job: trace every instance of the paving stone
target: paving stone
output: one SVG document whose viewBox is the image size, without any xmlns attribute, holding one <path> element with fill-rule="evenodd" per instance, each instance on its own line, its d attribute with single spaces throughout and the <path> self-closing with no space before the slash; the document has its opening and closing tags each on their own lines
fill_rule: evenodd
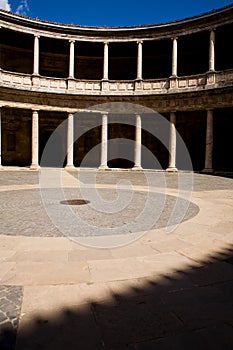
<svg viewBox="0 0 233 350">
<path fill-rule="evenodd" d="M 0 349 L 7 350 L 14 350 L 15 346 L 16 338 L 16 334 L 18 326 L 21 306 L 22 300 L 22 287 L 18 286 L 0 286 Z"/>
</svg>

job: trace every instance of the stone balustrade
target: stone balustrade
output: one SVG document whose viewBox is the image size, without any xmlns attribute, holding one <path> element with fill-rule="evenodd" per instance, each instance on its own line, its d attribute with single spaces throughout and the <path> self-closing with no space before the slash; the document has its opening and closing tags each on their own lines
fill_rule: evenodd
<svg viewBox="0 0 233 350">
<path fill-rule="evenodd" d="M 87 81 L 67 78 L 68 79 L 39 76 L 0 70 L 0 86 L 5 87 L 41 92 L 62 93 L 67 93 L 75 95 L 146 95 L 167 94 L 177 92 L 197 91 L 205 89 L 232 86 L 233 82 L 233 69 L 217 72 L 209 72 L 204 74 L 181 77 L 173 77 L 165 79 L 118 81 L 110 81 L 91 80 Z"/>
</svg>

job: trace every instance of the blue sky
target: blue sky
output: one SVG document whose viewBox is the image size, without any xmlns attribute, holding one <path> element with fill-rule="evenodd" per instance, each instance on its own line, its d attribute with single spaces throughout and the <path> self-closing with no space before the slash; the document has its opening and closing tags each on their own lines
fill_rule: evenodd
<svg viewBox="0 0 233 350">
<path fill-rule="evenodd" d="M 31 17 L 58 22 L 85 25 L 104 25 L 111 26 L 134 25 L 158 23 L 180 19 L 217 9 L 233 3 L 232 0 L 152 0 L 91 0 L 87 1 L 79 0 L 0 0 L 0 8 L 9 9 L 13 12 L 17 12 Z"/>
</svg>

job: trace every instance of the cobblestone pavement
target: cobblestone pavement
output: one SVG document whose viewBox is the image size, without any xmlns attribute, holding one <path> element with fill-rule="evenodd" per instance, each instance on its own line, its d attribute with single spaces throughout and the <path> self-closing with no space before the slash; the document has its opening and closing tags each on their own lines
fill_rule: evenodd
<svg viewBox="0 0 233 350">
<path fill-rule="evenodd" d="M 0 286 L 0 350 L 13 350 L 15 346 L 15 338 L 17 330 L 20 312 L 22 300 L 22 287 L 18 286 Z"/>
<path fill-rule="evenodd" d="M 16 334 L 18 332 L 16 350 L 100 349 L 107 350 L 192 349 L 232 349 L 233 343 L 232 330 L 233 256 L 233 223 L 232 219 L 233 197 L 233 179 L 197 174 L 193 174 L 193 197 L 180 227 L 170 237 L 160 234 L 166 224 L 177 197 L 178 180 L 182 180 L 182 186 L 190 185 L 190 175 L 185 173 L 179 175 L 156 172 L 149 173 L 154 177 L 153 207 L 159 209 L 161 202 L 161 190 L 165 183 L 168 190 L 163 214 L 154 229 L 139 241 L 118 249 L 91 249 L 64 238 L 51 222 L 44 208 L 40 194 L 39 183 L 39 171 L 9 171 L 5 170 L 0 173 L 0 350 L 15 350 Z M 101 222 L 102 226 L 116 225 L 133 219 L 140 207 L 145 205 L 147 178 L 143 172 L 98 171 L 95 180 L 100 194 L 107 200 L 112 200 L 118 197 L 114 187 L 122 181 L 130 181 L 134 187 L 132 203 L 118 217 L 96 214 L 88 205 L 70 206 L 74 212 L 78 211 L 82 218 L 96 224 Z M 81 195 L 77 188 L 78 180 L 90 188 L 93 184 L 93 171 L 73 171 L 68 173 L 68 181 L 64 190 L 66 200 L 80 199 Z M 130 194 L 129 188 L 124 188 L 125 196 Z M 53 192 L 52 187 L 46 190 Z"/>
</svg>

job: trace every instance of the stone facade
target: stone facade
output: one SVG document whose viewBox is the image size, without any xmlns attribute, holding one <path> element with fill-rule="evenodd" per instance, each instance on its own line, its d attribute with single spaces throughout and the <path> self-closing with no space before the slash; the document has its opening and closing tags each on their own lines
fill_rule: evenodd
<svg viewBox="0 0 233 350">
<path fill-rule="evenodd" d="M 85 27 L 53 23 L 28 18 L 4 11 L 0 11 L 1 50 L 0 61 L 0 97 L 1 117 L 0 121 L 1 147 L 1 164 L 5 166 L 12 165 L 38 167 L 47 140 L 62 121 L 67 121 L 67 131 L 59 136 L 61 153 L 67 154 L 63 165 L 69 168 L 78 167 L 91 148 L 100 144 L 100 149 L 90 160 L 90 166 L 103 168 L 110 167 L 123 167 L 140 169 L 148 166 L 141 151 L 141 145 L 147 147 L 156 157 L 163 168 L 174 171 L 182 168 L 181 155 L 176 147 L 176 130 L 180 133 L 189 151 L 194 170 L 217 171 L 233 171 L 232 159 L 227 156 L 232 145 L 230 131 L 233 125 L 233 57 L 226 42 L 232 37 L 233 21 L 233 5 L 192 18 L 162 24 L 133 27 Z M 168 150 L 154 137 L 143 129 L 143 122 L 140 115 L 134 115 L 134 125 L 111 124 L 111 115 L 106 116 L 102 113 L 92 116 L 100 121 L 92 129 L 75 140 L 73 134 L 75 128 L 82 128 L 82 123 L 91 124 L 93 120 L 86 118 L 77 122 L 72 116 L 77 112 L 93 106 L 112 102 L 122 102 L 138 104 L 158 112 L 170 121 L 169 142 Z M 136 141 L 129 160 L 123 159 L 120 153 L 120 145 L 108 146 L 108 139 L 125 138 Z"/>
</svg>

